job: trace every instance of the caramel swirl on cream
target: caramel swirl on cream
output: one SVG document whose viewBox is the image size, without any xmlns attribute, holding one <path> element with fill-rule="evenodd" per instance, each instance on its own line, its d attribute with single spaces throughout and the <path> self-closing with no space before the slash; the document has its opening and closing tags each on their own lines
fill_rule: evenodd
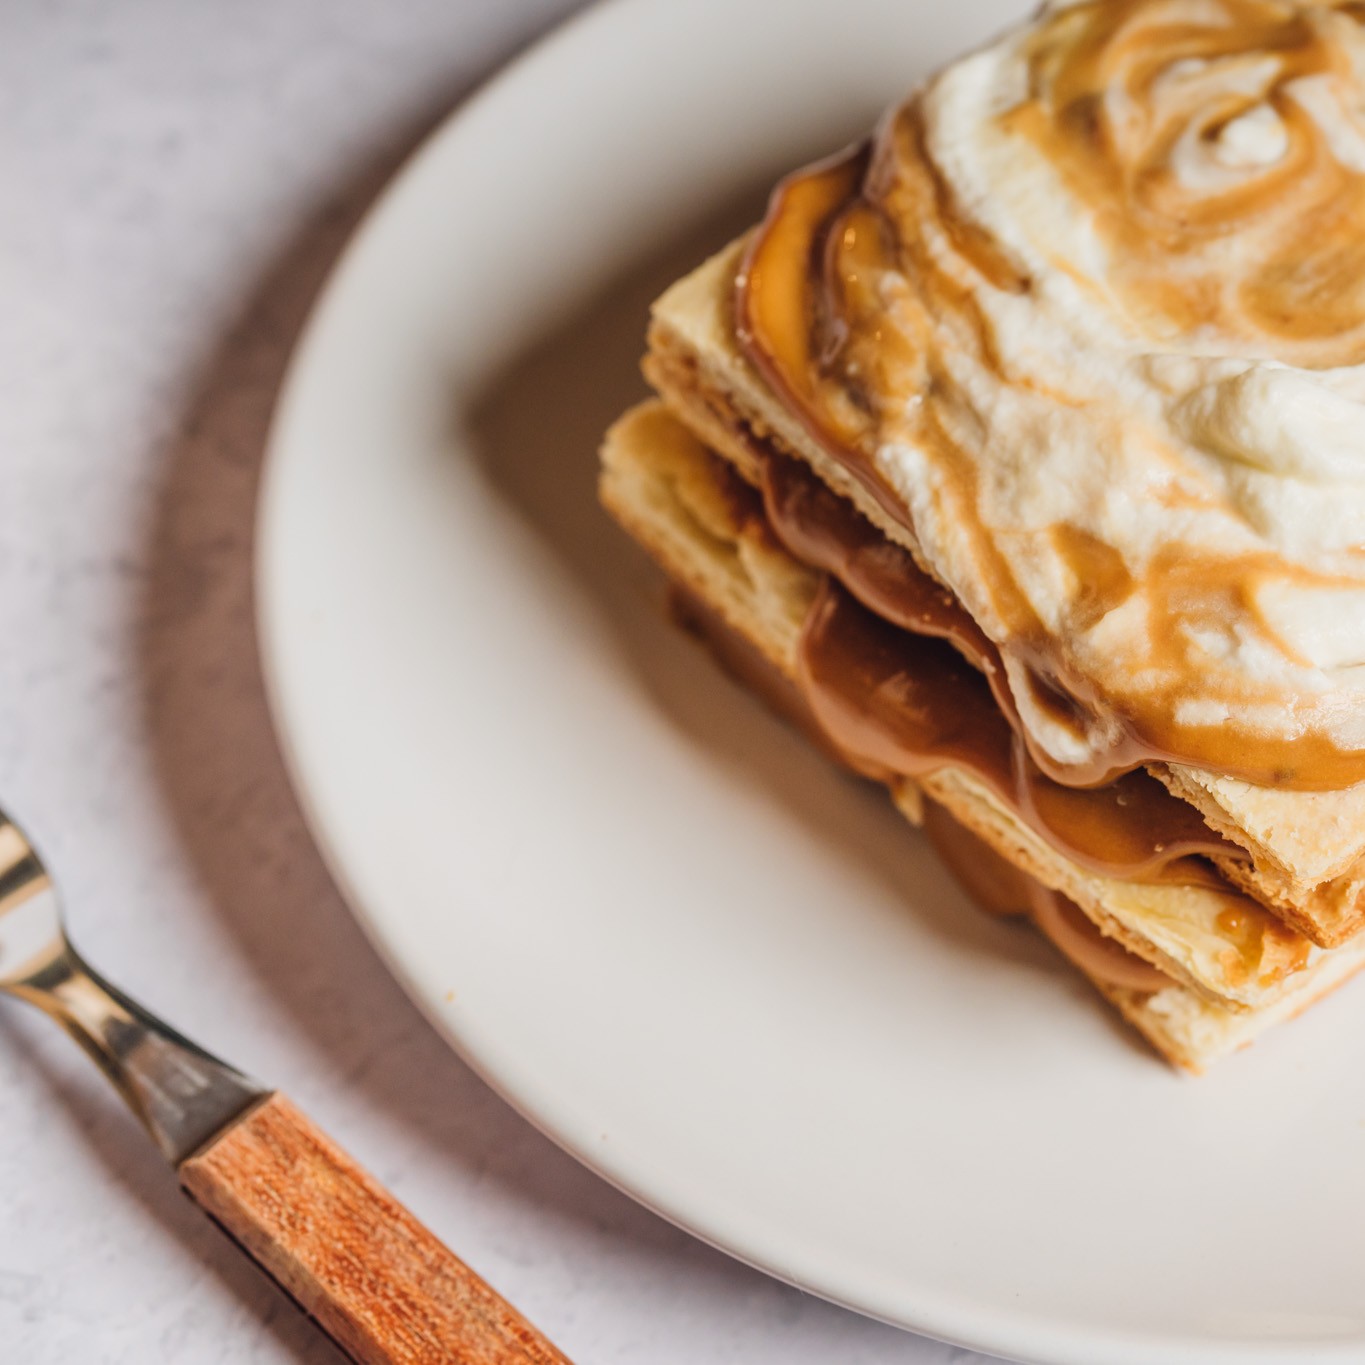
<svg viewBox="0 0 1365 1365">
<path fill-rule="evenodd" d="M 886 119 L 871 146 L 786 181 L 748 253 L 736 301 L 740 337 L 751 357 L 826 448 L 905 529 L 923 565 L 955 594 L 998 651 L 1018 722 L 1050 774 L 1083 786 L 1152 760 L 1173 761 L 1270 785 L 1329 790 L 1365 780 L 1365 5 L 1301 0 L 1084 0 L 1048 7 L 1035 21 L 948 68 Z"/>
<path fill-rule="evenodd" d="M 1062 7 L 1026 38 L 1018 57 L 1027 93 L 1002 116 L 1006 130 L 1032 143 L 1086 219 L 1081 255 L 1071 259 L 1053 246 L 1051 261 L 1149 337 L 1164 344 L 1199 334 L 1198 348 L 1319 369 L 1361 363 L 1365 355 L 1365 119 L 1358 67 L 1364 50 L 1354 6 L 1259 0 L 1110 2 Z"/>
</svg>

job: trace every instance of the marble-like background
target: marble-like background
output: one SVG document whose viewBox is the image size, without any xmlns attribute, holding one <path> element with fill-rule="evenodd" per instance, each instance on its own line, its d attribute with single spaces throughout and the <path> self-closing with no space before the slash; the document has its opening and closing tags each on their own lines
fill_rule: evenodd
<svg viewBox="0 0 1365 1365">
<path fill-rule="evenodd" d="M 30 827 L 57 866 L 79 943 L 112 976 L 214 1048 L 282 1086 L 580 1362 L 970 1365 L 982 1358 L 910 1337 L 823 1304 L 729 1261 L 632 1204 L 542 1139 L 466 1070 L 406 1002 L 354 927 L 314 853 L 285 780 L 263 704 L 251 620 L 251 528 L 264 433 L 285 362 L 311 301 L 347 235 L 404 154 L 476 83 L 572 7 L 561 0 L 122 0 L 11 0 L 0 9 L 0 631 L 0 800 Z M 0 1022 L 0 1360 L 32 1362 L 332 1362 L 340 1357 L 179 1194 L 151 1147 L 71 1043 L 40 1019 L 6 1006 Z"/>
</svg>

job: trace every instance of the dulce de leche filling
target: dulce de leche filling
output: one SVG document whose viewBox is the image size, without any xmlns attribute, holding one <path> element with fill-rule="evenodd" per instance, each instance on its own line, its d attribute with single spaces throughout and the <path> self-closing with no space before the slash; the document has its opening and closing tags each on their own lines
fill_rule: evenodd
<svg viewBox="0 0 1365 1365">
<path fill-rule="evenodd" d="M 924 827 L 937 853 L 975 902 L 990 913 L 1008 916 L 1027 916 L 1064 956 L 1097 982 L 1130 990 L 1155 992 L 1171 985 L 1170 977 L 1102 933 L 1074 903 L 1047 888 L 1002 858 L 997 852 L 932 801 L 925 804 Z"/>
<path fill-rule="evenodd" d="M 1067 787 L 1046 774 L 1020 738 L 994 648 L 952 597 L 919 570 L 907 552 L 885 540 L 854 508 L 829 491 L 801 464 L 768 451 L 762 457 L 764 503 L 768 524 L 791 554 L 828 574 L 802 632 L 798 677 L 806 705 L 830 743 L 855 769 L 875 778 L 921 777 L 951 763 L 980 779 L 1006 808 L 1069 859 L 1105 875 L 1126 879 L 1227 886 L 1201 855 L 1245 856 L 1206 825 L 1196 811 L 1139 768 L 1091 789 Z"/>
<path fill-rule="evenodd" d="M 872 143 L 786 180 L 750 246 L 736 285 L 736 331 L 745 353 L 813 438 L 900 525 L 968 610 L 929 583 L 907 622 L 880 593 L 886 546 L 856 544 L 858 598 L 887 619 L 949 639 L 981 669 L 996 703 L 1022 735 L 1029 761 L 997 751 L 981 765 L 1026 808 L 1064 803 L 1052 788 L 1101 784 L 1150 762 L 1175 762 L 1269 786 L 1330 791 L 1365 781 L 1365 696 L 1354 624 L 1365 605 L 1365 459 L 1365 127 L 1359 6 L 1294 0 L 1095 0 L 1050 10 L 1035 26 L 958 65 L 888 118 Z M 875 655 L 877 629 L 844 610 L 831 590 L 811 638 L 863 630 Z M 823 545 L 803 545 L 803 555 L 837 571 Z"/>
</svg>

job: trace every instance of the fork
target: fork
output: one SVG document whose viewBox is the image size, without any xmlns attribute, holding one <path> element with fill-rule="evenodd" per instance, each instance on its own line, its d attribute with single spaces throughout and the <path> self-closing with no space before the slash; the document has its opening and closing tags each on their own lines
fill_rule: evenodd
<svg viewBox="0 0 1365 1365">
<path fill-rule="evenodd" d="M 569 1365 L 562 1354 L 280 1093 L 265 1088 L 175 1031 L 98 974 L 73 948 L 65 932 L 55 885 L 39 855 L 21 830 L 0 811 L 0 990 L 34 1004 L 56 1019 L 102 1069 L 176 1171 L 183 1188 L 352 1358 L 363 1365 L 421 1365 L 444 1360 L 474 1365 Z"/>
</svg>

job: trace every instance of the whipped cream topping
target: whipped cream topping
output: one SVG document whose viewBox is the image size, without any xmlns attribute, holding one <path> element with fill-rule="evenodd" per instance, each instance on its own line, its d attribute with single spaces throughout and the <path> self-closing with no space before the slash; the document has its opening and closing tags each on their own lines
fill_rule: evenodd
<svg viewBox="0 0 1365 1365">
<path fill-rule="evenodd" d="M 887 119 L 873 147 L 861 199 L 830 249 L 842 351 L 822 396 L 829 422 L 902 500 L 926 566 L 955 592 L 1002 652 L 1022 724 L 1055 763 L 1086 768 L 1136 726 L 1153 754 L 1208 767 L 1247 739 L 1285 744 L 1310 768 L 1324 753 L 1365 751 L 1365 5 L 1294 0 L 1084 0 L 1047 7 L 1035 21 L 948 68 Z M 1265 780 L 1335 786 L 1286 761 Z"/>
</svg>

